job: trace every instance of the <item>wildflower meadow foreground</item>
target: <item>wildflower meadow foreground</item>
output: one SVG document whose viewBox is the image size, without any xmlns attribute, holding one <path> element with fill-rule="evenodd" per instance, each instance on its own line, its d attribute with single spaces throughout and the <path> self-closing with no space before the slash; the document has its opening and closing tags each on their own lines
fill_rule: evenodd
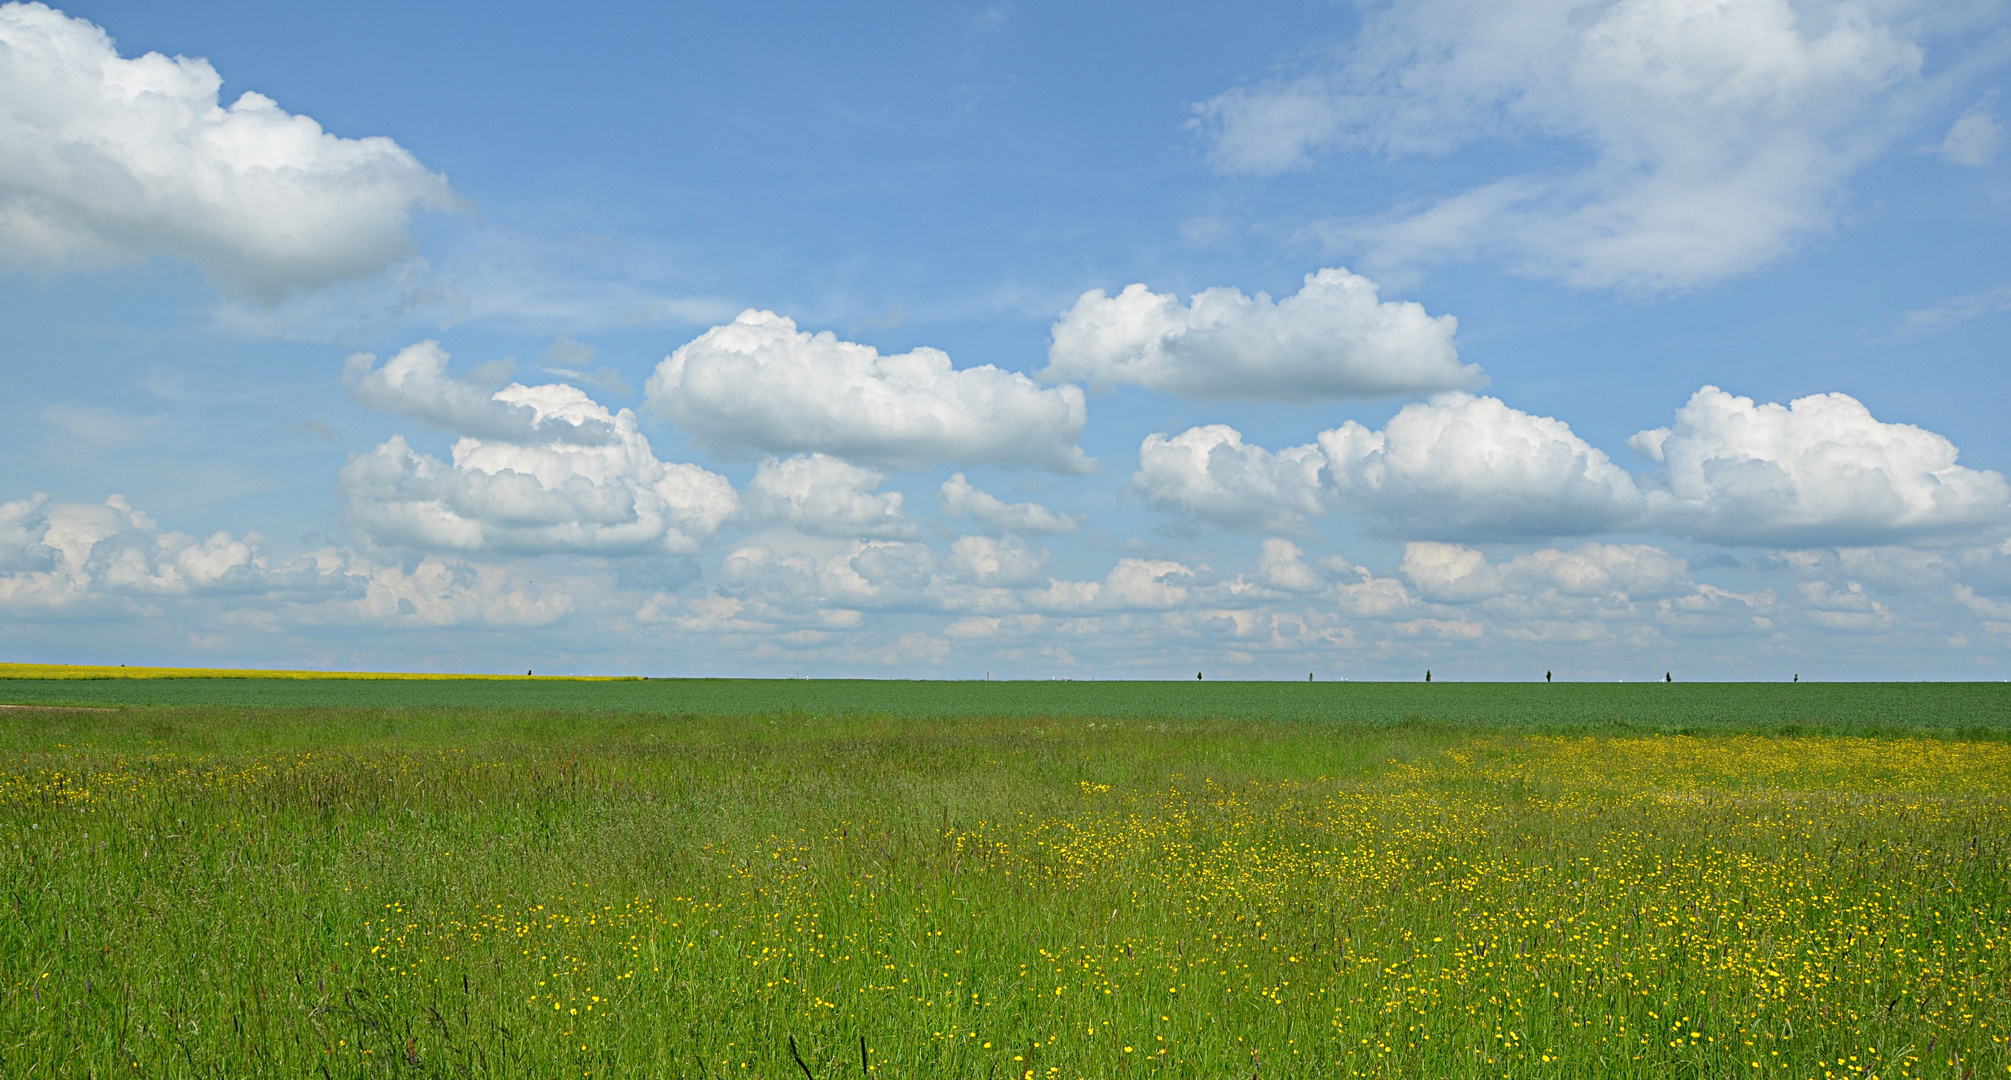
<svg viewBox="0 0 2011 1080">
<path fill-rule="evenodd" d="M 324 1076 L 1113 1078 L 1132 1077 L 1999 1077 L 2011 1075 L 2011 929 L 2005 860 L 2011 835 L 2011 746 L 1998 737 L 1514 732 L 1445 724 L 766 716 L 720 718 L 462 711 L 151 709 L 0 716 L 0 865 L 8 906 L 0 961 L 0 1072 L 8 1076 Z"/>
</svg>

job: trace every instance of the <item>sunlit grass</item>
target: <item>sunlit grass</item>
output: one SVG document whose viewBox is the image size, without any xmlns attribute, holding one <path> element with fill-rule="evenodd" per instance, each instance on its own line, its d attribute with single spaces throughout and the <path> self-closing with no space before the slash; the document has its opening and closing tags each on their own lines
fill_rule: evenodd
<svg viewBox="0 0 2011 1080">
<path fill-rule="evenodd" d="M 1208 722 L 453 716 L 416 721 L 380 712 L 234 715 L 142 711 L 44 721 L 9 716 L 0 730 L 0 871 L 11 907 L 0 965 L 0 1073 L 46 1075 L 800 1076 L 789 1038 L 815 1074 L 915 1077 L 1529 1076 L 1982 1077 L 2011 1074 L 2006 852 L 2011 827 L 2011 745 L 1996 741 L 1746 736 L 1531 736 L 1456 729 Z"/>
</svg>

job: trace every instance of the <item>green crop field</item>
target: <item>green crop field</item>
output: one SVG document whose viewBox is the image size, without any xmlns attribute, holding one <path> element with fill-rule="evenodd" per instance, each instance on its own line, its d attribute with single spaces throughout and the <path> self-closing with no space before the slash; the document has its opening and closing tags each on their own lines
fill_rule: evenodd
<svg viewBox="0 0 2011 1080">
<path fill-rule="evenodd" d="M 1961 732 L 1977 737 L 2011 733 L 2011 683 L 1660 684 L 1179 682 L 640 679 L 589 681 L 561 679 L 154 677 L 12 678 L 0 664 L 0 703 L 253 708 L 442 708 L 724 715 L 779 714 L 932 717 L 1068 717 L 1114 719 L 1221 719 L 1319 721 L 1372 725 L 1431 723 L 1482 726 L 1492 730 L 1777 731 L 1856 733 Z"/>
<path fill-rule="evenodd" d="M 0 709 L 0 1076 L 28 1076 L 1145 1078 L 1150 1077 L 1986 1077 L 2011 1075 L 2011 687 L 1973 685 L 1629 685 L 403 681 L 159 678 L 0 681 L 0 702 L 74 706 Z"/>
</svg>

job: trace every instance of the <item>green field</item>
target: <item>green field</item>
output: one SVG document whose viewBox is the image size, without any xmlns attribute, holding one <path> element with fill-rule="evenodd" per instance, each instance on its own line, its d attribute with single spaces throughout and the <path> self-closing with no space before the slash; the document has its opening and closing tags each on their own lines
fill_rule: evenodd
<svg viewBox="0 0 2011 1080">
<path fill-rule="evenodd" d="M 873 715 L 942 718 L 980 717 L 1322 721 L 1376 726 L 1425 723 L 1541 731 L 1750 732 L 1790 729 L 1843 733 L 1961 732 L 1973 737 L 2011 733 L 2011 683 L 1648 684 L 1181 682 L 1049 682 L 671 679 L 594 682 L 559 680 L 160 678 L 0 679 L 0 703 L 173 706 L 278 709 L 321 707 L 518 710 L 706 715 Z"/>
<path fill-rule="evenodd" d="M 0 701 L 132 707 L 0 710 L 0 1076 L 401 1076 L 970 1077 L 1982 1077 L 2011 1075 L 2011 689 L 2000 684 L 1756 686 L 777 682 L 403 682 L 163 679 L 0 682 Z"/>
</svg>

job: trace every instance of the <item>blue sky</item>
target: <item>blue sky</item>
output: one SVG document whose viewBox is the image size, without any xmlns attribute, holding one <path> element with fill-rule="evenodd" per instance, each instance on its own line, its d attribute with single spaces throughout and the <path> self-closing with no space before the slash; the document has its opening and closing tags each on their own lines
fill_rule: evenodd
<svg viewBox="0 0 2011 1080">
<path fill-rule="evenodd" d="M 1439 678 L 2011 678 L 2011 443 L 2003 374 L 2011 332 L 2011 154 L 2003 147 L 2011 15 L 2005 4 L 1425 0 L 1409 4 L 887 6 L 867 13 L 782 5 L 584 7 L 200 4 L 0 6 L 0 647 L 15 660 L 673 674 L 1076 677 Z"/>
</svg>

